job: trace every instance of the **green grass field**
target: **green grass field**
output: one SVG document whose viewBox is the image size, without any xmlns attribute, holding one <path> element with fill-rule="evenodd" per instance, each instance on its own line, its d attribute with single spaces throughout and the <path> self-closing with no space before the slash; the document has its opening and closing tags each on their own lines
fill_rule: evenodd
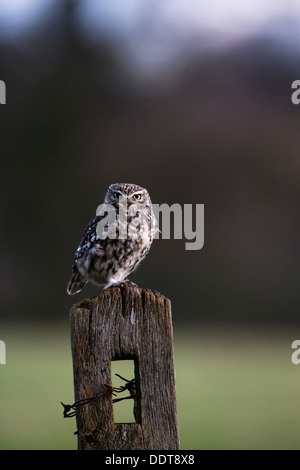
<svg viewBox="0 0 300 470">
<path fill-rule="evenodd" d="M 299 336 L 295 331 L 259 332 L 255 330 L 237 330 L 233 332 L 208 330 L 182 330 L 175 325 L 175 362 L 181 449 L 300 449 L 300 408 L 299 404 L 300 388 L 300 367 L 291 363 L 291 342 Z M 0 333 L 0 338 L 6 342 L 7 365 L 0 365 L 0 449 L 77 449 L 77 440 L 73 433 L 76 429 L 75 418 L 63 419 L 61 402 L 70 403 L 74 402 L 71 353 L 68 327 L 43 326 L 22 328 L 4 327 Z M 128 421 L 128 410 L 132 405 L 131 400 L 118 404 L 118 421 Z M 121 374 L 127 378 L 126 371 L 122 370 Z"/>
</svg>

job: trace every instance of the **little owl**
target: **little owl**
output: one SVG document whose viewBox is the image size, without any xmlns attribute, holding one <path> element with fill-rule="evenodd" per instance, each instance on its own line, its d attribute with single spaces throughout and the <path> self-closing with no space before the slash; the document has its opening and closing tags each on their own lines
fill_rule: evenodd
<svg viewBox="0 0 300 470">
<path fill-rule="evenodd" d="M 119 183 L 110 185 L 99 214 L 99 207 L 96 215 L 87 226 L 75 255 L 71 279 L 67 288 L 68 294 L 72 295 L 80 292 L 88 281 L 98 285 L 110 286 L 125 281 L 127 277 L 138 265 L 148 253 L 157 229 L 157 223 L 154 215 L 150 198 L 147 190 L 135 184 Z"/>
</svg>

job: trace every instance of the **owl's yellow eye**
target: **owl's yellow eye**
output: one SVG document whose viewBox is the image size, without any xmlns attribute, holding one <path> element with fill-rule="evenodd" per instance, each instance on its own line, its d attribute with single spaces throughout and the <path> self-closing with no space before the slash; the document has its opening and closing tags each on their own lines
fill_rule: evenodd
<svg viewBox="0 0 300 470">
<path fill-rule="evenodd" d="M 114 198 L 117 199 L 121 196 L 121 193 L 117 192 L 114 192 L 113 195 Z"/>
<path fill-rule="evenodd" d="M 135 194 L 134 196 L 133 194 L 133 198 L 136 200 L 140 200 L 141 198 L 141 194 Z"/>
</svg>

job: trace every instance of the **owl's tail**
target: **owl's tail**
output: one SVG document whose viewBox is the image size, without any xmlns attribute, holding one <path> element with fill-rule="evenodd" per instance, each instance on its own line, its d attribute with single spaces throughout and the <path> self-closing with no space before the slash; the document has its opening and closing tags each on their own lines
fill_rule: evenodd
<svg viewBox="0 0 300 470">
<path fill-rule="evenodd" d="M 79 272 L 76 266 L 74 266 L 72 276 L 67 288 L 67 292 L 69 295 L 73 295 L 80 292 L 88 281 L 84 279 L 80 273 Z"/>
</svg>

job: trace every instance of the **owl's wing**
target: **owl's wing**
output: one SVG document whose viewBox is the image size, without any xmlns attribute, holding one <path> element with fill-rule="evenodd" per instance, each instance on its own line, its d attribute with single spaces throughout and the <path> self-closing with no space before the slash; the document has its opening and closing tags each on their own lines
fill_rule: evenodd
<svg viewBox="0 0 300 470">
<path fill-rule="evenodd" d="M 87 226 L 84 232 L 79 245 L 75 254 L 75 261 L 79 258 L 94 244 L 95 244 L 97 240 L 99 243 L 99 239 L 96 232 L 97 224 L 106 216 L 100 216 L 100 215 L 94 217 Z"/>
<path fill-rule="evenodd" d="M 74 262 L 73 269 L 73 270 L 71 278 L 67 287 L 67 292 L 69 295 L 73 295 L 81 291 L 85 285 L 88 281 L 84 279 L 78 270 L 78 269 L 75 263 Z"/>
<path fill-rule="evenodd" d="M 67 288 L 67 292 L 70 296 L 81 291 L 87 282 L 87 278 L 86 280 L 79 271 L 77 266 L 77 262 L 93 245 L 101 243 L 101 241 L 98 237 L 96 231 L 97 225 L 106 215 L 100 215 L 94 217 L 87 226 L 84 232 L 79 245 L 75 254 L 74 264 L 73 265 L 71 278 Z M 99 251 L 102 249 L 99 245 Z"/>
</svg>

